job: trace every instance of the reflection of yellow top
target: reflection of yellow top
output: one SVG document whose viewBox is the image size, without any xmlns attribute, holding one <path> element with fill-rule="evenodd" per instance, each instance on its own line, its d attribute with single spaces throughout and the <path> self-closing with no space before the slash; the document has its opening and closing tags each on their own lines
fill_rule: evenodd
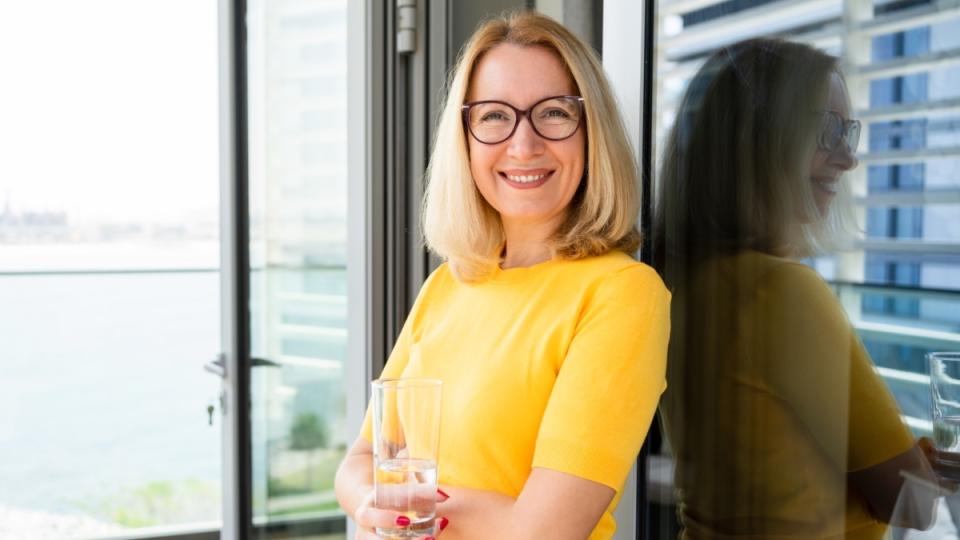
<svg viewBox="0 0 960 540">
<path fill-rule="evenodd" d="M 490 279 L 478 284 L 460 283 L 443 264 L 424 284 L 381 377 L 434 377 L 444 381 L 439 464 L 441 483 L 519 496 L 533 466 L 554 469 L 607 485 L 619 492 L 590 538 L 609 539 L 615 529 L 612 513 L 624 482 L 640 448 L 664 385 L 666 353 L 669 329 L 669 294 L 654 271 L 619 252 L 576 261 L 553 260 L 530 267 L 497 271 Z M 370 441 L 369 413 L 362 435 Z"/>
<path fill-rule="evenodd" d="M 754 252 L 719 258 L 697 268 L 688 290 L 676 292 L 668 381 L 671 385 L 663 401 L 664 424 L 675 455 L 684 539 L 762 538 L 772 540 L 791 538 L 881 538 L 886 527 L 871 516 L 865 501 L 847 483 L 847 473 L 874 466 L 907 450 L 914 443 L 891 395 L 878 375 L 828 285 L 810 268 L 794 262 Z"/>
</svg>

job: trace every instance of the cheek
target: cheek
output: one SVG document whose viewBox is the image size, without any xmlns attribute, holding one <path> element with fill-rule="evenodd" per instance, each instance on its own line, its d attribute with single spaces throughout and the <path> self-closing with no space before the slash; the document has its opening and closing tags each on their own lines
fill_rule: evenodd
<svg viewBox="0 0 960 540">
<path fill-rule="evenodd" d="M 824 165 L 827 161 L 830 155 L 818 149 L 814 154 L 811 160 L 811 171 L 815 171 Z"/>
<path fill-rule="evenodd" d="M 469 156 L 471 172 L 474 178 L 475 182 L 484 182 L 492 173 L 492 167 L 496 160 L 496 154 L 490 146 L 471 141 L 469 148 Z"/>
<path fill-rule="evenodd" d="M 569 169 L 569 174 L 576 178 L 578 184 L 583 175 L 586 167 L 586 156 L 585 143 L 582 137 L 577 137 L 571 140 L 569 145 L 561 151 L 563 155 L 569 156 L 566 160 L 565 164 Z"/>
</svg>

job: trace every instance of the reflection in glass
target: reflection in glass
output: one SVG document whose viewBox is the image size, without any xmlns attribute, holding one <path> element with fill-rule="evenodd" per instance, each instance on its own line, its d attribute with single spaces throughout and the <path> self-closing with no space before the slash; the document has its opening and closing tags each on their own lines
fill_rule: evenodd
<svg viewBox="0 0 960 540">
<path fill-rule="evenodd" d="M 654 127 L 658 172 L 669 158 L 664 144 L 695 74 L 719 48 L 754 36 L 777 35 L 839 57 L 852 107 L 850 116 L 863 122 L 857 166 L 843 176 L 852 196 L 854 220 L 852 243 L 819 251 L 818 256 L 801 260 L 827 280 L 879 375 L 896 400 L 901 417 L 914 437 L 932 436 L 929 380 L 923 355 L 931 351 L 960 349 L 960 214 L 957 210 L 960 187 L 960 116 L 956 103 L 960 95 L 960 10 L 935 2 L 892 2 L 884 0 L 807 2 L 796 0 L 771 0 L 683 2 L 664 0 L 657 2 L 657 26 Z M 649 469 L 655 537 L 676 538 L 675 507 L 678 502 L 670 444 L 655 440 Z M 959 533 L 960 497 L 953 496 L 940 505 L 935 526 L 925 532 L 890 528 L 894 538 L 939 540 Z M 654 176 L 656 190 L 664 187 L 664 178 Z"/>
<path fill-rule="evenodd" d="M 831 288 L 803 259 L 840 245 L 855 227 L 846 172 L 856 168 L 855 129 L 847 86 L 835 58 L 802 44 L 757 38 L 725 47 L 712 54 L 691 80 L 666 143 L 660 177 L 655 240 L 658 265 L 674 295 L 668 390 L 662 403 L 664 430 L 673 453 L 682 533 L 685 538 L 842 538 L 882 538 L 888 523 L 923 529 L 932 522 L 938 490 L 926 488 L 937 480 Z"/>
</svg>

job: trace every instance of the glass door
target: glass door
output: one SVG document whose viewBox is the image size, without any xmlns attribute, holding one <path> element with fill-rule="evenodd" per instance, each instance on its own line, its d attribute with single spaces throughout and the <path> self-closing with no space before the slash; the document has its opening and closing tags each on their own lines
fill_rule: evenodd
<svg viewBox="0 0 960 540">
<path fill-rule="evenodd" d="M 246 3 L 246 116 L 248 184 L 247 200 L 249 307 L 239 313 L 248 315 L 249 454 L 247 500 L 253 538 L 344 538 L 345 521 L 333 493 L 334 474 L 353 432 L 346 427 L 347 288 L 347 1 L 252 0 Z"/>
</svg>

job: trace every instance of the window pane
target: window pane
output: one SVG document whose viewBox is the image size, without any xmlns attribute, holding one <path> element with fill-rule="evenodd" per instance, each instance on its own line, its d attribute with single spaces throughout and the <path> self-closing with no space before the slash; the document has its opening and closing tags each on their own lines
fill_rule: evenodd
<svg viewBox="0 0 960 540">
<path fill-rule="evenodd" d="M 925 353 L 960 349 L 960 116 L 960 11 L 928 2 L 856 2 L 752 1 L 690 2 L 658 1 L 655 105 L 657 220 L 655 239 L 657 264 L 674 292 L 669 385 L 661 407 L 663 435 L 649 463 L 655 538 L 674 538 L 684 529 L 689 537 L 881 537 L 893 521 L 913 528 L 894 531 L 898 538 L 946 538 L 959 534 L 960 497 L 951 496 L 936 508 L 924 502 L 924 482 L 904 483 L 901 470 L 930 481 L 936 478 L 916 445 L 919 437 L 935 438 Z M 828 109 L 863 123 L 855 158 L 841 146 L 827 147 L 817 117 Z M 906 502 L 933 515 L 932 530 L 919 532 L 926 520 Z"/>
<path fill-rule="evenodd" d="M 218 209 L 217 5 L 215 1 L 43 0 L 3 3 L 0 19 L 0 119 L 0 345 L 0 538 L 49 538 L 148 535 L 157 530 L 217 529 L 220 521 L 220 442 L 219 381 L 201 368 L 220 348 Z"/>
<path fill-rule="evenodd" d="M 345 521 L 333 494 L 333 477 L 351 436 L 345 428 L 344 365 L 347 350 L 346 221 L 347 1 L 339 0 L 307 2 L 292 0 L 261 0 L 248 3 L 251 257 L 251 297 L 252 357 L 266 360 L 251 369 L 251 407 L 253 512 L 257 538 L 311 537 L 318 533 L 333 533 L 332 538 L 342 538 Z M 258 526 L 279 522 L 294 523 L 282 530 Z"/>
</svg>

